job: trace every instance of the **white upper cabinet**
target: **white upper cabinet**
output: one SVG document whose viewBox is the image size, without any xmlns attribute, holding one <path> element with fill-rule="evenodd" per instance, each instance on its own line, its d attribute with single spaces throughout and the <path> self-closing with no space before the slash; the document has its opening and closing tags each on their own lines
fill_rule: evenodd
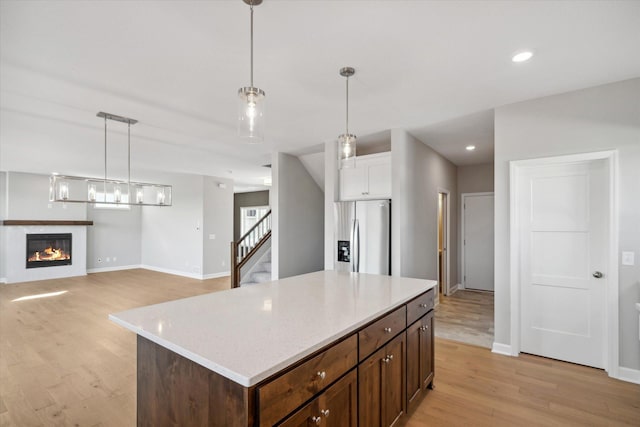
<svg viewBox="0 0 640 427">
<path fill-rule="evenodd" d="M 355 163 L 355 167 L 347 168 L 340 169 L 340 200 L 388 199 L 391 199 L 391 159 L 390 152 L 381 153 L 357 157 Z"/>
</svg>

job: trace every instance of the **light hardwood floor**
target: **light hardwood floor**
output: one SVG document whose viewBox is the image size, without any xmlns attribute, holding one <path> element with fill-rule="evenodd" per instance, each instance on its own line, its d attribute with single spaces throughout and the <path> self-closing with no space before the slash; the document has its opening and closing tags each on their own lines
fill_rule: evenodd
<svg viewBox="0 0 640 427">
<path fill-rule="evenodd" d="M 466 290 L 459 290 L 450 296 L 440 295 L 440 301 L 435 310 L 435 317 L 437 325 L 435 332 L 438 337 L 480 346 L 488 348 L 492 347 L 494 332 L 494 292 L 489 292 Z"/>
<path fill-rule="evenodd" d="M 229 288 L 228 278 L 199 281 L 143 270 L 130 270 L 119 272 L 92 274 L 85 277 L 0 286 L 0 426 L 135 426 L 135 335 L 110 322 L 106 315 L 121 310 Z M 640 386 L 609 379 L 603 371 L 526 355 L 516 358 L 495 355 L 483 348 L 436 339 L 436 389 L 427 394 L 416 411 L 406 421 L 407 426 L 606 425 L 640 425 Z M 12 301 L 20 296 L 67 290 L 63 295 L 24 301 Z"/>
</svg>

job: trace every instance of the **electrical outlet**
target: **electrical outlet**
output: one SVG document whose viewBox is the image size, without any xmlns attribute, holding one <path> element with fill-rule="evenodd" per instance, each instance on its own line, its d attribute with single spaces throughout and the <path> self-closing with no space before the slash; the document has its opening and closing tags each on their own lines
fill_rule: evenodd
<svg viewBox="0 0 640 427">
<path fill-rule="evenodd" d="M 226 262 L 223 260 L 221 263 L 223 267 L 226 265 Z"/>
<path fill-rule="evenodd" d="M 635 265 L 635 253 L 633 252 L 622 252 L 622 265 L 632 266 Z"/>
<path fill-rule="evenodd" d="M 106 260 L 106 262 L 110 262 L 110 257 L 107 257 Z"/>
<path fill-rule="evenodd" d="M 214 240 L 216 237 L 216 235 L 214 234 L 209 234 L 209 238 L 210 240 Z"/>
<path fill-rule="evenodd" d="M 116 262 L 117 258 L 115 257 L 113 257 L 113 262 Z"/>
<path fill-rule="evenodd" d="M 48 209 L 52 209 L 52 204 L 50 203 L 47 205 Z"/>
</svg>

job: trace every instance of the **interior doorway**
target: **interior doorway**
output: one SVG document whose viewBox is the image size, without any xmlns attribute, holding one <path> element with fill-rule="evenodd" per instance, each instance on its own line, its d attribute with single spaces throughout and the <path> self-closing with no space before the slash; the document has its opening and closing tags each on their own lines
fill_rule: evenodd
<svg viewBox="0 0 640 427">
<path fill-rule="evenodd" d="M 437 250 L 438 257 L 437 261 L 438 279 L 438 294 L 446 296 L 449 295 L 449 258 L 448 254 L 449 240 L 449 225 L 450 221 L 449 214 L 449 190 L 438 190 L 438 206 L 437 225 L 438 229 Z"/>
</svg>

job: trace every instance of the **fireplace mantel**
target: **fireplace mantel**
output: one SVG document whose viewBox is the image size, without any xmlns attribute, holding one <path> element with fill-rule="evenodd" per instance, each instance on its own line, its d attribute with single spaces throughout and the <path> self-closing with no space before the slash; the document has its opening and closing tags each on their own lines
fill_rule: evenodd
<svg viewBox="0 0 640 427">
<path fill-rule="evenodd" d="M 94 221 L 76 220 L 5 220 L 2 222 L 4 226 L 31 226 L 35 225 L 50 226 L 92 226 Z"/>
</svg>

